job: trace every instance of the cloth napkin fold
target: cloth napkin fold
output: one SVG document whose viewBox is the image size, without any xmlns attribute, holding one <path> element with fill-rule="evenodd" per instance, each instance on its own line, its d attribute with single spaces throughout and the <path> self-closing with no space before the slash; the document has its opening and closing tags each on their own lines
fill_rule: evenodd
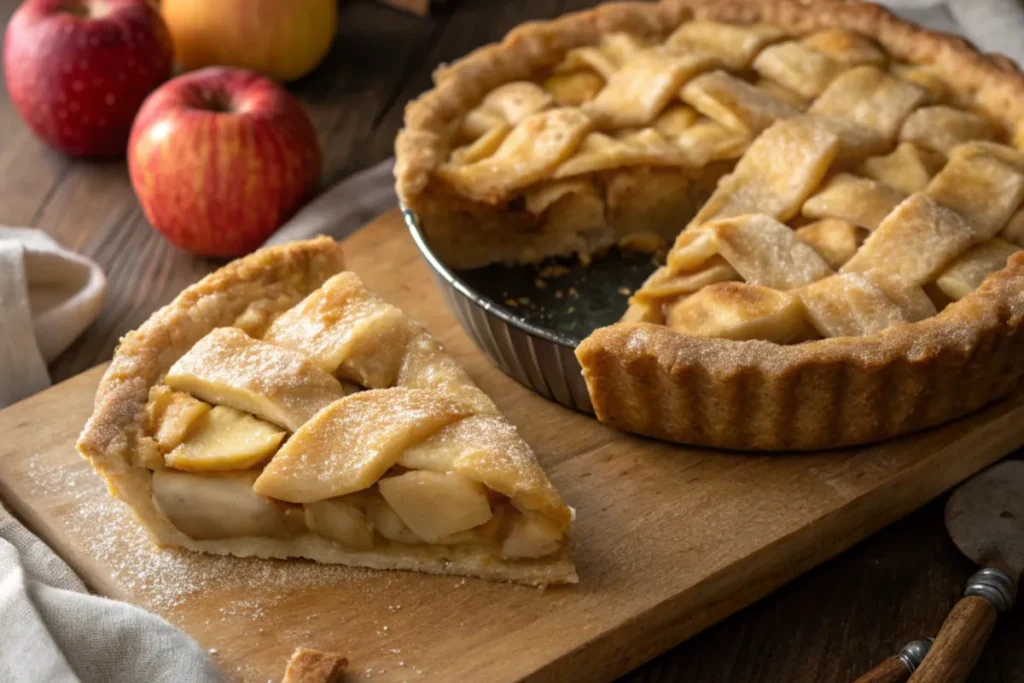
<svg viewBox="0 0 1024 683">
<path fill-rule="evenodd" d="M 0 682 L 13 683 L 216 683 L 222 680 L 213 662 L 193 640 L 164 620 L 139 608 L 88 594 L 85 586 L 72 570 L 41 541 L 30 533 L 0 505 L 0 677 Z"/>
<path fill-rule="evenodd" d="M 46 366 L 71 344 L 97 316 L 102 306 L 106 281 L 101 269 L 88 259 L 63 248 L 43 232 L 30 229 L 0 227 L 0 364 L 0 409 L 50 385 L 50 380 Z"/>
</svg>

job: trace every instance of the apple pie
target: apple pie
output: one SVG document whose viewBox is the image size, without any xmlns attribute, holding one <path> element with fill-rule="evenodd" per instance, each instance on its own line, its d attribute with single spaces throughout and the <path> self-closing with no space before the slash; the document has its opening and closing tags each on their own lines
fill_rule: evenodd
<svg viewBox="0 0 1024 683">
<path fill-rule="evenodd" d="M 515 29 L 499 44 L 485 46 L 435 73 L 435 87 L 409 106 L 397 144 L 396 189 L 438 255 L 451 267 L 471 268 L 493 263 L 535 263 L 547 257 L 577 255 L 584 261 L 612 247 L 652 251 L 660 264 L 631 298 L 620 323 L 595 331 L 576 349 L 598 419 L 617 428 L 680 442 L 746 449 L 822 448 L 879 440 L 951 420 L 1010 392 L 1024 372 L 1024 127 L 1024 76 L 1004 57 L 980 54 L 960 39 L 922 30 L 869 3 L 831 0 L 664 0 L 659 3 L 616 3 Z"/>
<path fill-rule="evenodd" d="M 575 583 L 577 574 L 564 546 L 572 512 L 559 496 L 517 430 L 423 327 L 367 290 L 355 273 L 344 271 L 339 245 L 327 238 L 265 249 L 232 263 L 189 288 L 122 341 L 98 389 L 95 408 L 77 447 L 160 544 L 212 553 L 273 558 L 297 557 L 355 566 L 465 575 L 532 584 Z"/>
</svg>

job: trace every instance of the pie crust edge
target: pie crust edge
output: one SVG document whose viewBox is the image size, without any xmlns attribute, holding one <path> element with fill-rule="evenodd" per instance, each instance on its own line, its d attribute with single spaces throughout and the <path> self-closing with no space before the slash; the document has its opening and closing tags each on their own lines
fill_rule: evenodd
<svg viewBox="0 0 1024 683">
<path fill-rule="evenodd" d="M 955 419 L 1009 393 L 1024 374 L 1024 356 L 1019 353 L 1024 315 L 1024 255 L 1018 254 L 980 288 L 935 317 L 866 337 L 829 339 L 792 346 L 691 337 L 654 324 L 620 323 L 594 332 L 576 350 L 598 419 L 618 429 L 691 444 L 750 450 L 816 449 L 879 441 Z M 845 0 L 798 2 L 794 0 L 663 0 L 659 3 L 614 3 L 513 29 L 501 42 L 485 46 L 435 73 L 435 87 L 406 107 L 406 125 L 396 140 L 396 187 L 403 203 L 415 211 L 436 168 L 446 159 L 456 124 L 489 90 L 556 63 L 570 48 L 595 43 L 604 32 L 664 33 L 688 19 L 770 23 L 794 34 L 841 27 L 872 37 L 892 55 L 910 63 L 929 65 L 1021 140 L 1024 117 L 1024 74 L 1002 55 L 982 55 L 963 39 L 914 26 L 876 5 Z"/>
<path fill-rule="evenodd" d="M 344 269 L 341 245 L 327 236 L 312 240 L 263 249 L 221 268 L 185 290 L 137 329 L 123 338 L 97 389 L 94 411 L 75 446 L 79 452 L 104 479 L 112 496 L 126 502 L 134 515 L 160 546 L 178 546 L 199 552 L 284 559 L 300 556 L 320 562 L 376 569 L 399 569 L 428 573 L 470 575 L 486 579 L 534 584 L 576 583 L 577 575 L 566 546 L 543 558 L 510 562 L 488 561 L 469 553 L 450 552 L 443 560 L 426 552 L 419 556 L 412 545 L 404 555 L 346 551 L 328 539 L 310 533 L 289 539 L 248 537 L 211 540 L 194 540 L 176 528 L 154 503 L 151 470 L 134 464 L 133 453 L 156 446 L 145 435 L 145 416 L 150 391 L 177 360 L 216 327 L 237 326 L 251 334 L 261 335 L 271 322 Z"/>
</svg>

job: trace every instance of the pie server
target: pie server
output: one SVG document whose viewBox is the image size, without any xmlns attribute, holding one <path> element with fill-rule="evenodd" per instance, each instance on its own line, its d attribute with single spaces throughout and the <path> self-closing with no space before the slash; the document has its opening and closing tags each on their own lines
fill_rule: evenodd
<svg viewBox="0 0 1024 683">
<path fill-rule="evenodd" d="M 415 243 L 428 264 L 450 310 L 470 337 L 502 371 L 537 393 L 572 409 L 593 413 L 587 389 L 575 351 L 577 344 L 594 329 L 616 322 L 626 307 L 629 293 L 641 284 L 655 267 L 649 255 L 620 253 L 616 249 L 585 267 L 573 259 L 547 259 L 542 267 L 494 265 L 477 269 L 456 271 L 448 267 L 433 253 L 421 229 L 416 215 L 403 207 L 405 221 Z"/>
<path fill-rule="evenodd" d="M 900 683 L 909 679 L 910 683 L 961 683 L 966 681 L 981 653 L 999 614 L 1009 611 L 1015 600 L 1019 584 L 1024 574 L 1024 461 L 1014 460 L 996 465 L 963 484 L 952 494 L 946 506 L 945 523 L 952 540 L 965 555 L 983 568 L 970 578 L 963 598 L 954 606 L 933 642 L 929 639 L 916 640 L 906 646 L 899 655 L 888 659 L 854 683 Z"/>
</svg>

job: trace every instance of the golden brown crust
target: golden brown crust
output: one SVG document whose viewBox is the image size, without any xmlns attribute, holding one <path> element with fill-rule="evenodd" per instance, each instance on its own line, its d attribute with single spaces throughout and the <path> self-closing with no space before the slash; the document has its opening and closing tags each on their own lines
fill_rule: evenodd
<svg viewBox="0 0 1024 683">
<path fill-rule="evenodd" d="M 1024 315 L 1024 258 L 1017 254 L 1004 270 L 989 277 L 981 288 L 933 318 L 868 337 L 832 339 L 792 346 L 690 337 L 658 325 L 622 323 L 596 331 L 577 349 L 598 418 L 618 428 L 676 441 L 742 449 L 804 449 L 840 446 L 888 438 L 961 416 L 1009 392 L 1024 372 L 1021 320 Z M 1018 148 L 1024 141 L 1024 74 L 1005 56 L 981 54 L 963 39 L 910 25 L 877 5 L 846 0 L 664 0 L 658 4 L 612 3 L 550 21 L 521 25 L 498 44 L 486 46 L 436 74 L 437 86 L 407 107 L 406 126 L 396 142 L 396 180 L 400 199 L 414 211 L 430 194 L 432 172 L 449 155 L 459 119 L 498 84 L 527 77 L 559 61 L 569 48 L 597 42 L 602 32 L 621 30 L 664 36 L 688 18 L 770 23 L 795 36 L 836 26 L 869 36 L 900 61 L 929 66 L 957 91 L 958 101 L 1004 124 Z"/>
<path fill-rule="evenodd" d="M 349 662 L 343 655 L 302 647 L 298 647 L 293 653 L 288 663 L 282 683 L 339 683 Z"/>
<path fill-rule="evenodd" d="M 900 325 L 870 337 L 841 337 L 788 346 L 759 341 L 741 342 L 683 335 L 659 325 L 623 323 L 597 330 L 576 349 L 598 418 L 614 427 L 667 440 L 728 448 L 777 450 L 828 448 L 880 440 L 932 426 L 962 416 L 1010 392 L 1024 373 L 1024 252 L 1011 257 L 1007 267 L 989 277 L 979 289 L 936 316 L 917 323 Z"/>
</svg>

